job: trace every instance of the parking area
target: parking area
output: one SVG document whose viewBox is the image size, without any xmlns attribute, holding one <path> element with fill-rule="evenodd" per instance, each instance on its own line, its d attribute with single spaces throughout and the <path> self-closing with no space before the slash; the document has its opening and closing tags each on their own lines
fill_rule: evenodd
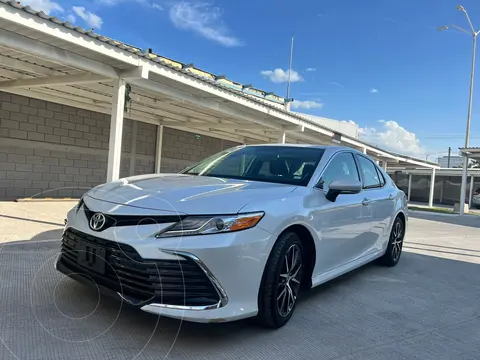
<svg viewBox="0 0 480 360">
<path fill-rule="evenodd" d="M 480 216 L 459 217 L 415 212 L 411 216 L 404 253 L 398 266 L 390 269 L 369 265 L 307 293 L 300 302 L 290 323 L 279 331 L 270 331 L 253 326 L 247 321 L 215 325 L 193 324 L 154 316 L 129 307 L 109 298 L 100 297 L 96 289 L 89 289 L 64 277 L 52 268 L 59 248 L 59 240 L 65 213 L 74 203 L 6 203 L 0 203 L 0 359 L 70 359 L 184 359 L 368 359 L 477 359 L 480 352 Z"/>
</svg>

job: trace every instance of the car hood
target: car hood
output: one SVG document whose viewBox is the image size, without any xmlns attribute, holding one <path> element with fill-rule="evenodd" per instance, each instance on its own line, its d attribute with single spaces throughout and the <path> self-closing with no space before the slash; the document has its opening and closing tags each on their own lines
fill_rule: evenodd
<svg viewBox="0 0 480 360">
<path fill-rule="evenodd" d="M 297 186 L 262 182 L 176 174 L 152 174 L 126 178 L 98 186 L 88 192 L 87 196 L 97 200 L 128 206 L 165 212 L 192 214 L 233 214 L 238 212 L 245 206 L 254 201 L 262 202 L 274 199 L 279 199 L 294 190 Z"/>
</svg>

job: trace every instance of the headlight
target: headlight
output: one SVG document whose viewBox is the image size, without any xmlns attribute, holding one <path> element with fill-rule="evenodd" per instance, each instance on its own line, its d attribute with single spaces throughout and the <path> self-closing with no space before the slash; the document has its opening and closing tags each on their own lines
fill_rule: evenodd
<svg viewBox="0 0 480 360">
<path fill-rule="evenodd" d="M 264 215 L 263 211 L 255 213 L 250 213 L 234 215 L 204 216 L 190 216 L 182 220 L 155 236 L 158 238 L 177 237 L 183 236 L 200 235 L 214 234 L 245 230 L 254 227 L 261 220 Z"/>
</svg>

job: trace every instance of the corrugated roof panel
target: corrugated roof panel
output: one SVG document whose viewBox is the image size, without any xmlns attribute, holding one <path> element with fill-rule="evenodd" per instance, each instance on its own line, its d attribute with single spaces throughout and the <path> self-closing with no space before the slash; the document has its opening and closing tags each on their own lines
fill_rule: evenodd
<svg viewBox="0 0 480 360">
<path fill-rule="evenodd" d="M 114 40 L 102 35 L 96 34 L 92 29 L 86 30 L 79 26 L 74 26 L 70 23 L 53 16 L 49 16 L 42 11 L 38 11 L 32 8 L 28 5 L 23 6 L 21 3 L 9 0 L 0 0 L 3 3 L 37 16 L 43 19 L 48 20 L 84 35 L 86 35 L 139 56 L 155 61 L 152 56 L 157 56 L 163 60 L 160 62 L 168 63 L 172 69 L 178 70 L 182 69 L 185 64 L 169 59 L 165 58 L 158 54 L 144 53 L 141 49 L 116 40 Z M 267 96 L 264 91 L 257 89 L 250 89 L 250 94 L 275 103 L 284 103 L 285 99 L 277 95 L 271 96 Z M 183 72 L 190 75 L 194 73 L 196 78 L 210 80 L 215 79 L 216 75 L 203 70 L 190 67 L 188 72 Z M 237 87 L 223 86 L 226 89 L 234 89 Z"/>
</svg>

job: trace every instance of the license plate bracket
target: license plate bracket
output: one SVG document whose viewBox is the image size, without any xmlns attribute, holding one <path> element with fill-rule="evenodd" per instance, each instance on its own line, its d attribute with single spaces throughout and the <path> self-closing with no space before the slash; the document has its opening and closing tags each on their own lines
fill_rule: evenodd
<svg viewBox="0 0 480 360">
<path fill-rule="evenodd" d="M 105 259 L 106 255 L 106 251 L 104 247 L 89 243 L 85 242 L 80 242 L 77 247 L 77 258 L 78 264 L 90 270 L 100 274 L 105 274 L 106 261 Z"/>
</svg>

